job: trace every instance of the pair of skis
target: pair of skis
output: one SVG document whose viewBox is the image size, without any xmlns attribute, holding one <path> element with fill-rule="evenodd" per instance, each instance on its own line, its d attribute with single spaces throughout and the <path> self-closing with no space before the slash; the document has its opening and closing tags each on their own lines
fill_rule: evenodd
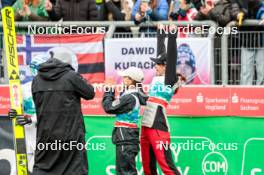
<svg viewBox="0 0 264 175">
<path fill-rule="evenodd" d="M 6 7 L 1 10 L 3 26 L 6 56 L 8 69 L 10 96 L 11 108 L 17 111 L 15 115 L 23 115 L 23 109 L 22 105 L 23 101 L 22 97 L 21 86 L 19 75 L 19 69 L 17 52 L 16 37 L 14 18 L 14 13 L 12 7 Z M 12 118 L 14 136 L 14 140 L 16 156 L 16 160 L 17 174 L 20 175 L 28 175 L 27 158 L 26 151 L 25 136 L 24 127 L 16 124 L 16 117 Z"/>
</svg>

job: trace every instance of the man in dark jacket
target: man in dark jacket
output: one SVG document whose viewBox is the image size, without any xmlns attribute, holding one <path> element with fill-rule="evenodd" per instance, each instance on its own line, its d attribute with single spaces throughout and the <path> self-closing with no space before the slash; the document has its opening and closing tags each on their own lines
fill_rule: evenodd
<svg viewBox="0 0 264 175">
<path fill-rule="evenodd" d="M 231 9 L 231 3 L 227 0 L 220 0 L 214 5 L 212 2 L 212 6 L 206 3 L 205 6 L 202 6 L 199 11 L 195 18 L 195 20 L 201 20 L 199 21 L 206 20 L 212 20 L 217 22 L 220 26 L 225 27 L 231 20 L 232 22 Z"/>
<path fill-rule="evenodd" d="M 52 3 L 48 0 L 46 2 L 46 9 L 48 13 L 51 20 L 56 21 L 62 19 L 65 21 L 94 21 L 98 20 L 98 12 L 96 6 L 95 0 L 58 0 L 56 1 L 56 5 L 54 6 L 53 7 Z"/>
<path fill-rule="evenodd" d="M 87 100 L 93 99 L 95 94 L 93 86 L 87 83 L 79 74 L 75 72 L 71 65 L 66 53 L 51 53 L 52 57 L 46 62 L 40 65 L 37 76 L 34 79 L 32 83 L 32 93 L 34 102 L 36 107 L 37 119 L 37 141 L 35 157 L 35 162 L 33 170 L 33 175 L 88 175 L 88 164 L 85 146 L 85 128 L 82 116 L 80 99 L 83 98 Z M 65 63 L 60 60 L 66 61 L 69 63 Z M 64 57 L 60 57 L 58 56 L 64 55 Z"/>
</svg>

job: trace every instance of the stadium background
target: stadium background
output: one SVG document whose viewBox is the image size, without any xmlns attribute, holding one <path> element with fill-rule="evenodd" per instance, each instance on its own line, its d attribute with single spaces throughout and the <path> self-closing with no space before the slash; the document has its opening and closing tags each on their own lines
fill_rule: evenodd
<svg viewBox="0 0 264 175">
<path fill-rule="evenodd" d="M 182 144 L 181 148 L 176 147 L 174 151 L 174 160 L 177 166 L 183 174 L 190 175 L 207 175 L 214 174 L 241 175 L 253 173 L 260 174 L 264 172 L 264 163 L 262 158 L 264 154 L 263 148 L 264 144 L 264 134 L 263 130 L 264 122 L 262 118 L 264 115 L 264 88 L 260 86 L 249 87 L 239 86 L 240 82 L 241 56 L 241 46 L 236 41 L 240 38 L 246 37 L 250 38 L 254 35 L 260 35 L 264 32 L 255 31 L 241 32 L 235 35 L 225 35 L 219 36 L 207 34 L 198 37 L 203 37 L 211 39 L 210 73 L 211 77 L 210 81 L 207 85 L 183 87 L 181 92 L 175 98 L 183 99 L 188 97 L 192 99 L 192 103 L 183 103 L 184 99 L 174 103 L 182 110 L 176 110 L 172 108 L 169 120 L 172 132 L 172 142 L 176 145 Z M 94 175 L 115 174 L 114 147 L 111 142 L 111 135 L 114 118 L 106 115 L 99 112 L 100 116 L 95 116 L 96 112 L 100 104 L 99 96 L 96 101 L 84 105 L 86 109 L 84 118 L 87 131 L 86 136 L 89 145 L 88 154 L 90 174 Z M 12 149 L 12 132 L 10 128 L 10 124 L 6 116 L 9 102 L 5 84 L 0 91 L 0 110 L 2 108 L 0 120 L 0 152 L 3 153 L 8 150 Z M 90 80 L 99 78 L 103 80 L 105 76 L 104 58 L 101 54 L 97 54 L 92 61 L 82 62 L 82 73 Z M 109 38 L 126 40 L 126 38 L 138 38 L 143 35 L 137 30 L 132 34 L 120 33 L 113 32 L 115 27 L 130 26 L 134 27 L 134 23 L 127 22 L 105 23 L 101 22 L 95 23 L 90 22 L 84 23 L 75 23 L 81 26 L 106 26 L 111 29 L 104 38 Z M 200 103 L 197 99 L 201 91 L 204 98 L 212 98 L 210 99 L 223 98 L 228 99 L 227 102 L 211 104 L 204 102 Z M 190 24 L 197 26 L 201 25 L 205 23 L 211 26 L 218 27 L 213 21 L 204 21 L 202 22 L 175 22 L 176 25 L 186 26 Z M 2 50 L 3 56 L 1 64 L 1 83 L 6 84 L 6 71 L 4 59 L 4 50 Z M 7 161 L 2 159 L 0 163 L 1 170 L 11 171 L 11 165 Z M 254 26 L 258 25 L 258 21 L 254 20 L 248 20 L 243 24 L 247 26 Z M 142 170 L 140 155 L 137 159 L 137 166 L 139 173 L 143 175 Z M 225 106 L 225 110 L 214 108 L 214 110 L 206 110 L 206 106 Z M 191 145 L 204 145 L 202 144 L 211 144 L 200 149 L 193 150 Z M 17 23 L 21 28 L 25 28 L 29 23 Z M 233 102 L 235 92 L 238 97 L 239 104 Z M 27 61 L 21 57 L 21 65 L 26 64 Z M 156 33 L 151 33 L 148 37 L 154 38 Z M 156 25 L 156 23 L 142 24 L 151 26 Z M 234 26 L 235 22 L 231 22 L 228 26 Z M 72 24 L 64 22 L 65 26 Z M 251 99 L 245 102 L 241 99 Z M 89 108 L 94 107 L 93 113 Z M 225 86 L 227 85 L 239 85 L 237 86 Z M 214 148 L 217 145 L 215 149 L 210 148 L 210 145 Z M 47 22 L 46 25 L 52 25 Z M 253 81 L 256 82 L 256 76 Z M 14 161 L 11 157 L 9 160 Z"/>
</svg>

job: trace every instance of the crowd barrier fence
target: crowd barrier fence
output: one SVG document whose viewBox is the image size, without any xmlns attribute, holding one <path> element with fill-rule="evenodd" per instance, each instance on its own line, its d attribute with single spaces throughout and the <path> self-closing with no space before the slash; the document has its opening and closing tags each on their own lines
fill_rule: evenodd
<svg viewBox="0 0 264 175">
<path fill-rule="evenodd" d="M 240 84 L 241 58 L 242 46 L 237 42 L 242 39 L 250 40 L 247 42 L 254 42 L 254 38 L 259 40 L 255 42 L 262 42 L 263 42 L 264 31 L 242 31 L 244 32 L 238 30 L 238 32 L 234 34 L 230 33 L 220 35 L 216 33 L 211 33 L 209 32 L 202 35 L 195 35 L 191 37 L 207 37 L 211 39 L 212 46 L 211 57 L 212 58 L 210 68 L 212 74 L 211 79 L 211 84 L 222 85 L 236 85 Z M 150 37 L 155 37 L 156 33 L 152 31 L 145 35 L 139 28 L 154 27 L 161 23 L 167 25 L 173 24 L 177 26 L 187 27 L 190 26 L 194 27 L 203 26 L 208 26 L 210 32 L 210 29 L 216 29 L 220 27 L 213 21 L 188 21 L 184 22 L 174 21 L 147 22 L 140 25 L 135 25 L 135 23 L 131 21 L 92 21 L 64 22 L 61 21 L 57 22 L 16 22 L 16 28 L 19 34 L 30 26 L 45 27 L 52 27 L 56 26 L 63 27 L 75 26 L 82 27 L 105 27 L 107 30 L 105 38 L 127 38 Z M 1 50 L 2 53 L 0 59 L 0 84 L 7 83 L 7 72 L 6 65 L 4 57 L 4 50 Z M 259 21 L 255 20 L 247 20 L 243 22 L 243 26 L 259 26 Z M 224 28 L 227 32 L 229 28 L 236 27 L 236 22 L 232 21 Z M 118 28 L 129 28 L 131 32 L 118 32 Z M 2 35 L 2 24 L 0 21 L 0 35 Z M 258 47 L 254 47 L 255 50 L 261 50 L 264 48 Z M 0 48 L 3 48 L 3 41 L 1 38 Z M 254 78 L 254 85 L 256 82 L 256 75 Z M 261 44 L 255 44 L 255 46 L 259 46 Z M 260 39 L 262 35 L 262 40 Z"/>
</svg>

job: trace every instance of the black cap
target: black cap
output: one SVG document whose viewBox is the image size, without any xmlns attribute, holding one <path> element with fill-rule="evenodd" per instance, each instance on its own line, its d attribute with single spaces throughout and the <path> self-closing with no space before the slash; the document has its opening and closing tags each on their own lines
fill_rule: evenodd
<svg viewBox="0 0 264 175">
<path fill-rule="evenodd" d="M 166 53 L 161 53 L 163 54 L 160 54 L 156 57 L 158 58 L 155 58 L 151 57 L 150 59 L 157 64 L 162 64 L 166 65 L 166 60 L 167 56 Z"/>
</svg>

